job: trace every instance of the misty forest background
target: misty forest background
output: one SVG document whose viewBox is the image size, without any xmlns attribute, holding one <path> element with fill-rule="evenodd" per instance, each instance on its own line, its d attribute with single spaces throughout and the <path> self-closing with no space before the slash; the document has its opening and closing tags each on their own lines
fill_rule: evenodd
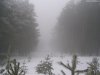
<svg viewBox="0 0 100 75">
<path fill-rule="evenodd" d="M 63 9 L 60 15 L 54 28 L 53 29 L 52 40 L 50 44 L 54 51 L 55 52 L 67 54 L 64 56 L 60 56 L 59 54 L 59 57 L 65 61 L 66 61 L 67 55 L 73 56 L 74 57 L 70 57 L 67 59 L 72 62 L 67 62 L 67 66 L 63 61 L 56 61 L 52 55 L 48 55 L 42 60 L 37 64 L 36 68 L 33 68 L 36 70 L 37 74 L 52 75 L 56 75 L 56 73 L 52 71 L 55 70 L 54 65 L 59 64 L 58 65 L 57 67 L 60 68 L 60 66 L 63 66 L 65 69 L 70 71 L 71 75 L 77 75 L 81 74 L 86 75 L 100 75 L 100 66 L 99 62 L 100 48 L 100 25 L 99 27 L 100 21 L 99 22 L 100 16 L 100 2 L 95 0 L 92 2 L 89 0 L 69 0 L 66 5 Z M 35 11 L 34 7 L 35 8 L 34 4 L 32 4 L 27 0 L 0 0 L 0 63 L 1 67 L 0 74 L 3 75 L 30 75 L 26 73 L 28 72 L 26 71 L 30 70 L 25 68 L 28 66 L 24 65 L 28 63 L 29 62 L 25 63 L 25 62 L 22 64 L 21 60 L 24 58 L 16 60 L 18 59 L 16 57 L 21 58 L 19 57 L 23 57 L 25 58 L 29 56 L 32 58 L 31 54 L 37 51 L 39 42 L 41 40 L 39 39 L 41 36 L 40 31 L 38 27 L 39 25 L 39 23 L 37 23 L 37 19 L 38 15 L 36 15 Z M 89 57 L 90 56 L 92 56 L 88 59 L 92 58 L 91 61 L 85 62 L 85 65 L 87 62 L 87 66 L 84 70 L 84 68 L 77 68 L 78 63 L 80 62 L 84 62 L 85 59 L 85 58 Z M 60 70 L 61 74 L 62 75 L 70 75 L 69 73 L 64 71 L 65 70 Z M 82 61 L 78 60 L 78 57 L 85 57 Z M 31 59 L 29 58 L 28 59 L 30 64 Z M 54 64 L 53 61 L 57 62 Z M 52 62 L 51 59 L 54 59 Z"/>
</svg>

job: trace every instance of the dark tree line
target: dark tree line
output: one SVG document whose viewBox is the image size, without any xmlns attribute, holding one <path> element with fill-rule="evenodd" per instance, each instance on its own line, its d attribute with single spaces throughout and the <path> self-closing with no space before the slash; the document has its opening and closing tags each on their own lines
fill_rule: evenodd
<svg viewBox="0 0 100 75">
<path fill-rule="evenodd" d="M 99 55 L 100 53 L 100 25 L 100 2 L 87 2 L 86 0 L 82 0 L 76 3 L 74 3 L 74 0 L 72 0 L 68 2 L 64 8 L 58 20 L 57 26 L 55 28 L 55 42 L 56 42 L 54 46 L 56 47 L 56 49 L 62 50 L 62 51 L 73 54 L 73 53 L 77 53 L 83 55 Z"/>
<path fill-rule="evenodd" d="M 33 49 L 34 51 L 36 47 L 38 42 L 38 35 L 39 35 L 37 27 L 39 25 L 36 22 L 35 16 L 36 18 L 36 16 L 34 12 L 34 6 L 31 4 L 30 4 L 28 0 L 0 0 L 0 53 L 1 55 L 6 53 L 6 55 L 9 51 L 10 55 L 14 55 L 17 54 L 22 56 L 25 55 L 30 54 L 30 53 Z"/>
</svg>

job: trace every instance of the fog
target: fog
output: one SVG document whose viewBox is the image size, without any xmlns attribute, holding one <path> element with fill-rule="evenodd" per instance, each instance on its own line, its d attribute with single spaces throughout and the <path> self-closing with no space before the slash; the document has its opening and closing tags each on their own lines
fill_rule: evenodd
<svg viewBox="0 0 100 75">
<path fill-rule="evenodd" d="M 37 17 L 37 22 L 39 23 L 39 27 L 41 35 L 45 40 L 44 36 L 45 37 L 47 37 L 48 38 L 50 34 L 48 33 L 50 33 L 52 28 L 53 28 L 56 23 L 58 16 L 59 18 L 60 13 L 64 7 L 67 1 L 68 0 L 30 0 L 30 3 L 34 4 L 35 8 L 35 10 Z"/>
<path fill-rule="evenodd" d="M 55 26 L 59 16 L 65 6 L 65 4 L 66 4 L 68 0 L 30 0 L 30 3 L 34 4 L 35 10 L 37 17 L 37 21 L 39 25 L 40 36 L 38 52 L 45 54 L 47 53 L 47 54 L 53 51 L 52 50 L 52 49 L 49 44 L 50 44 L 51 39 L 53 35 L 52 35 L 54 27 Z"/>
<path fill-rule="evenodd" d="M 99 36 L 100 32 L 100 28 L 99 23 L 100 25 L 99 19 L 100 19 L 99 15 L 100 11 L 100 4 L 98 3 L 90 3 L 85 5 L 85 0 L 82 0 L 78 5 L 76 1 L 80 1 L 80 0 L 29 0 L 30 2 L 29 4 L 28 0 L 27 0 L 1 0 L 0 3 L 0 11 L 1 9 L 0 16 L 0 52 L 1 50 L 0 59 L 0 75 L 33 75 L 77 75 L 100 75 L 100 66 L 99 61 L 100 63 L 100 57 L 97 57 L 96 55 L 89 57 L 89 54 L 93 53 L 100 54 L 97 52 L 100 52 L 98 48 L 99 48 L 100 44 Z M 82 54 L 83 53 L 85 48 L 86 55 Z M 77 54 L 79 51 L 80 55 Z M 69 1 L 68 5 L 67 3 Z M 32 55 L 29 54 L 31 53 Z"/>
</svg>

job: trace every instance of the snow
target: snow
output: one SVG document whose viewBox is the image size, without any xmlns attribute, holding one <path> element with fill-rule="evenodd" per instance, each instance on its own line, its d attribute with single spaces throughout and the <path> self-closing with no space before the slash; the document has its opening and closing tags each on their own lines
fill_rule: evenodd
<svg viewBox="0 0 100 75">
<path fill-rule="evenodd" d="M 62 61 L 63 63 L 67 64 L 67 63 L 71 63 L 71 59 L 72 59 L 72 57 L 66 57 L 66 56 L 65 57 L 51 57 L 51 59 L 53 63 L 53 68 L 54 68 L 53 73 L 55 73 L 55 75 L 62 75 L 61 70 L 63 70 L 66 73 L 66 75 L 71 75 L 71 73 L 70 73 L 71 72 L 63 67 L 64 67 L 58 64 L 58 62 Z M 26 60 L 26 61 L 21 60 L 21 62 L 26 62 L 26 65 L 28 70 L 27 70 L 27 75 L 39 75 L 39 74 L 36 73 L 36 67 L 38 63 L 40 63 L 41 60 L 44 60 L 44 58 L 43 57 L 40 57 L 40 58 L 38 57 L 38 58 L 32 58 L 31 61 L 29 62 Z M 88 67 L 88 64 L 86 63 L 91 62 L 93 57 L 78 57 L 78 65 L 77 65 L 77 70 L 83 70 L 86 69 Z M 80 74 L 80 75 L 84 75 L 84 74 Z M 99 58 L 100 59 L 100 58 Z M 41 74 L 40 75 L 41 75 Z"/>
</svg>

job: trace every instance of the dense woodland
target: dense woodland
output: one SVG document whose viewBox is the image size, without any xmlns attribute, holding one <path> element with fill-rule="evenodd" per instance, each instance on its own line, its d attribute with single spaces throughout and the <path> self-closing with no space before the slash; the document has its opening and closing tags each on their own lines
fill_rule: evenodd
<svg viewBox="0 0 100 75">
<path fill-rule="evenodd" d="M 17 55 L 24 56 L 30 54 L 30 53 L 33 49 L 34 51 L 36 47 L 37 46 L 39 33 L 37 28 L 38 24 L 36 22 L 36 15 L 34 11 L 34 6 L 31 4 L 26 0 L 0 0 L 0 54 L 3 55 L 9 53 L 9 55 L 15 55 L 13 56 Z"/>
<path fill-rule="evenodd" d="M 63 9 L 62 13 L 61 14 L 58 19 L 57 25 L 56 25 L 54 30 L 55 30 L 54 34 L 55 36 L 53 42 L 54 40 L 53 44 L 54 43 L 53 45 L 55 49 L 64 51 L 64 52 L 72 54 L 75 53 L 82 55 L 99 55 L 100 53 L 100 34 L 99 36 L 100 32 L 100 20 L 99 22 L 100 16 L 100 3 L 99 1 L 93 2 L 90 0 L 82 0 L 78 2 L 73 2 L 76 0 L 70 0 Z"/>
</svg>

